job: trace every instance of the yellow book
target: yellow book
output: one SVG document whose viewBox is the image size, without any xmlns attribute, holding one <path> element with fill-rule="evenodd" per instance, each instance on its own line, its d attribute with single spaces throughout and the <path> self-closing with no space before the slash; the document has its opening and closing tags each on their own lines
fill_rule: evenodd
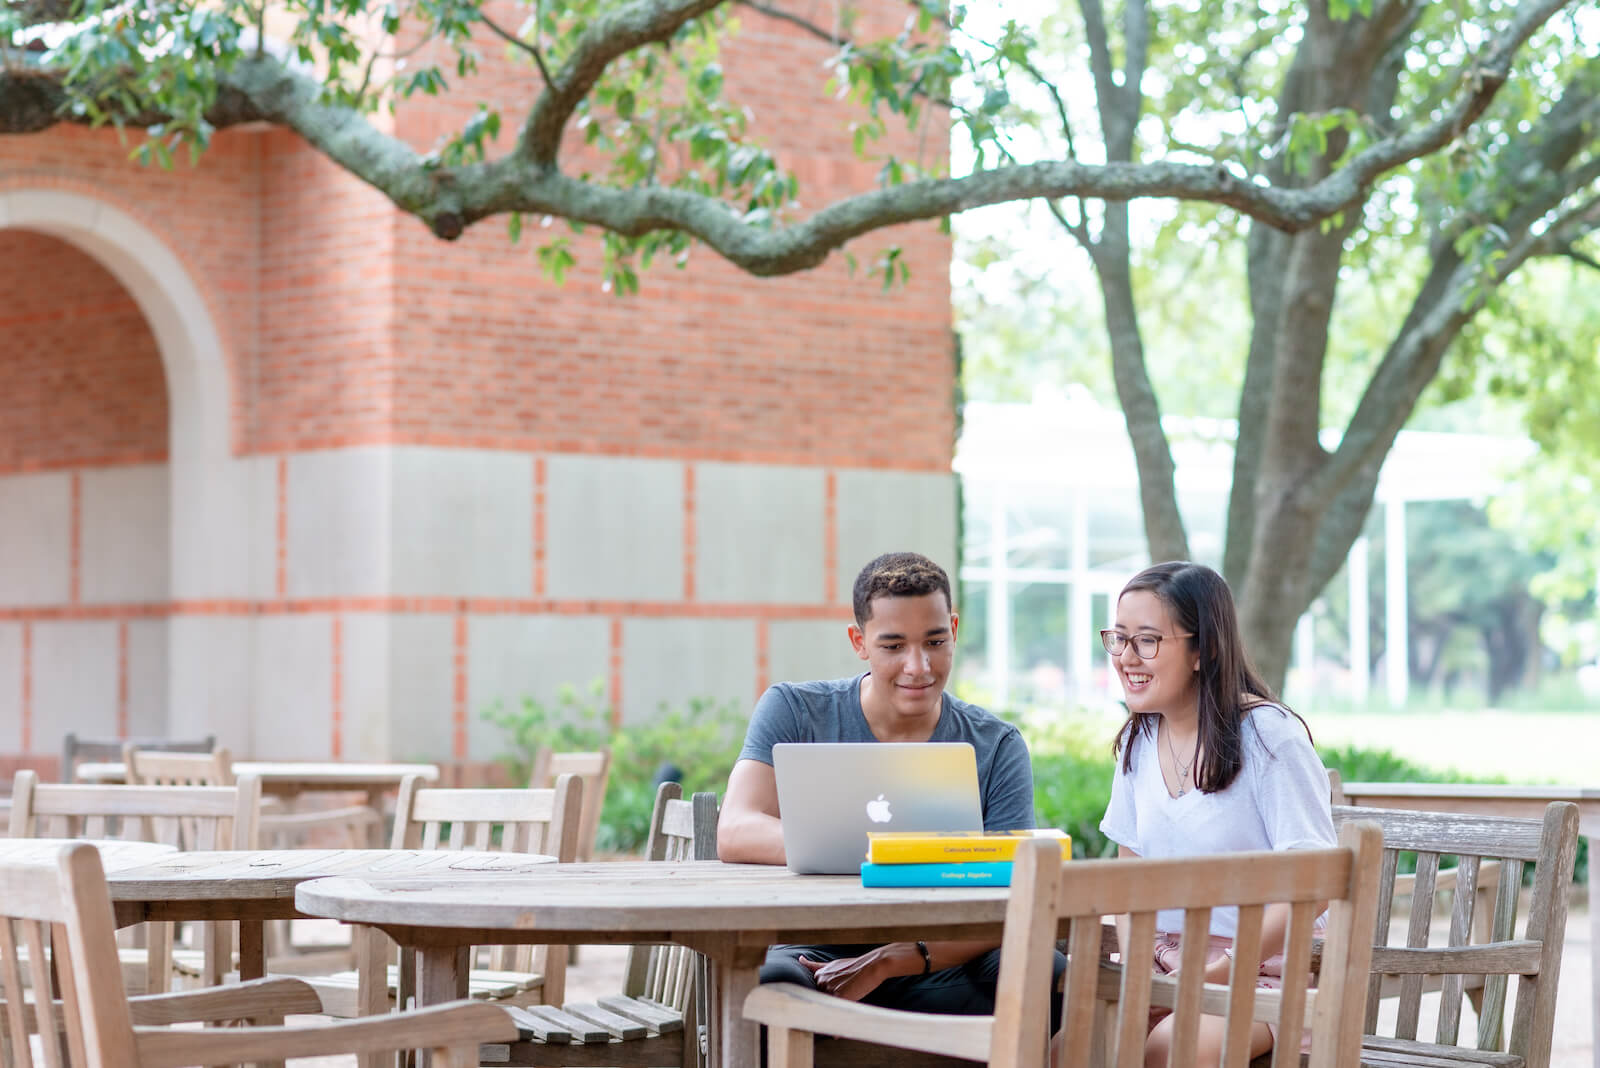
<svg viewBox="0 0 1600 1068">
<path fill-rule="evenodd" d="M 1064 858 L 1071 856 L 1071 838 L 1059 827 L 1002 832 L 868 832 L 867 860 L 873 864 L 938 863 L 973 861 L 1008 861 L 1013 859 L 1018 842 L 1034 838 L 1049 838 L 1059 840 Z"/>
</svg>

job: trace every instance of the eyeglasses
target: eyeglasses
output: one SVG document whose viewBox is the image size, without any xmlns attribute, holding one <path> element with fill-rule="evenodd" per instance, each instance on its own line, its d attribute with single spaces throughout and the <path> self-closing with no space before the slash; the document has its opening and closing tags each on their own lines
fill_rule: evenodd
<svg viewBox="0 0 1600 1068">
<path fill-rule="evenodd" d="M 1193 637 L 1192 634 L 1163 635 L 1150 633 L 1141 633 L 1131 636 L 1112 629 L 1104 629 L 1099 632 L 1106 652 L 1112 656 L 1120 656 L 1131 642 L 1135 653 L 1142 660 L 1153 660 L 1158 654 L 1162 637 L 1181 638 Z"/>
</svg>

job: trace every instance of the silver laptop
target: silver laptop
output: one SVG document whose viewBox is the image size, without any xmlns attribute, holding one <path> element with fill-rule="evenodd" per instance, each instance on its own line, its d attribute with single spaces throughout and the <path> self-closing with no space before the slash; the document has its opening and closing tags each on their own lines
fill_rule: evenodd
<svg viewBox="0 0 1600 1068">
<path fill-rule="evenodd" d="M 969 743 L 776 743 L 772 750 L 786 858 L 791 871 L 810 874 L 857 874 L 865 857 L 868 830 L 927 831 L 979 831 L 983 828 L 974 749 Z"/>
</svg>

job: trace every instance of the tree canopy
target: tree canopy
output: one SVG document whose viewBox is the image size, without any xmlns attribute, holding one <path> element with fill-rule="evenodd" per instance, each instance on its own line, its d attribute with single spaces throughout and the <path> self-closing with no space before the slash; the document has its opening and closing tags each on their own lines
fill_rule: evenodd
<svg viewBox="0 0 1600 1068">
<path fill-rule="evenodd" d="M 150 133 L 137 149 L 152 160 L 203 147 L 216 129 L 251 121 L 286 127 L 448 240 L 490 217 L 552 216 L 603 230 L 608 262 L 642 262 L 701 243 L 753 275 L 779 275 L 813 268 L 853 239 L 886 227 L 1012 201 L 1037 200 L 1093 264 L 1113 380 L 1133 440 L 1150 551 L 1156 559 L 1190 555 L 1143 333 L 1151 312 L 1136 258 L 1206 242 L 1230 249 L 1245 271 L 1233 352 L 1192 338 L 1194 358 L 1235 363 L 1238 438 L 1223 569 L 1240 596 L 1245 630 L 1269 677 L 1283 678 L 1293 622 L 1338 568 L 1369 509 L 1383 457 L 1450 353 L 1474 349 L 1473 324 L 1528 264 L 1552 256 L 1593 265 L 1590 237 L 1600 220 L 1600 61 L 1594 8 L 1573 0 L 1211 0 L 1059 0 L 1030 22 L 996 17 L 996 5 L 878 0 L 864 11 L 905 13 L 897 33 L 868 35 L 860 10 L 741 0 L 0 0 L 0 134 L 24 134 L 64 122 L 118 124 Z M 718 49 L 739 19 L 779 19 L 830 48 L 827 77 L 859 106 L 858 118 L 838 135 L 881 163 L 878 186 L 824 205 L 803 205 L 803 193 L 723 81 Z M 465 92 L 488 47 L 506 49 L 525 64 L 527 92 L 514 108 L 483 101 L 448 141 L 424 151 L 395 135 L 381 114 L 420 96 Z M 953 129 L 958 168 L 895 156 L 887 132 L 918 123 Z M 1328 385 L 1338 374 L 1355 402 L 1333 422 L 1338 443 L 1324 446 Z M 558 275 L 571 254 L 553 241 L 540 254 Z"/>
</svg>

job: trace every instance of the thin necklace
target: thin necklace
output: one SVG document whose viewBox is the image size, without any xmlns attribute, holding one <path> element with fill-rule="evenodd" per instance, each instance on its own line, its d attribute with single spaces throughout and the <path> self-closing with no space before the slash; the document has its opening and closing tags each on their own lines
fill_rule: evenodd
<svg viewBox="0 0 1600 1068">
<path fill-rule="evenodd" d="M 1188 791 L 1188 787 L 1184 784 L 1189 781 L 1189 774 L 1198 754 L 1199 742 L 1197 737 L 1195 748 L 1190 760 L 1187 764 L 1182 763 L 1179 759 L 1172 741 L 1170 726 L 1168 726 L 1166 734 L 1167 746 L 1178 775 L 1178 785 L 1177 796 L 1184 796 Z"/>
</svg>

